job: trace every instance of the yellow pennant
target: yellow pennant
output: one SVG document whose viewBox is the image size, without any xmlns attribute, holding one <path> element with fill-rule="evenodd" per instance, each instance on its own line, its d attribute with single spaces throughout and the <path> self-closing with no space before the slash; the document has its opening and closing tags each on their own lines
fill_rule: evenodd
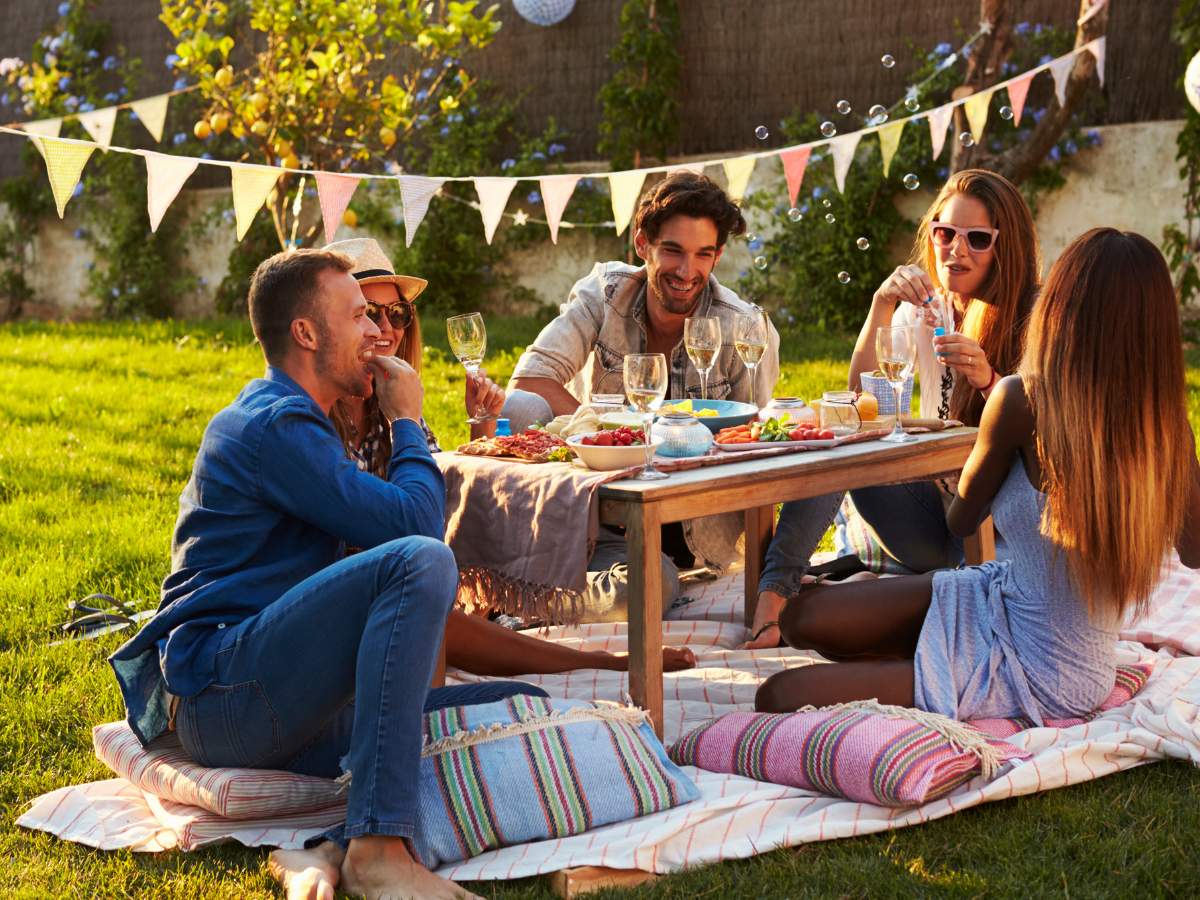
<svg viewBox="0 0 1200 900">
<path fill-rule="evenodd" d="M 740 202 L 743 198 L 750 178 L 755 167 L 756 157 L 752 156 L 745 156 L 724 160 L 723 166 L 727 179 L 727 194 L 734 202 Z"/>
<path fill-rule="evenodd" d="M 238 241 L 242 240 L 252 223 L 254 218 L 279 178 L 281 170 L 273 167 L 242 165 L 233 165 L 231 169 L 232 190 Z"/>
<path fill-rule="evenodd" d="M 613 173 L 609 175 L 612 211 L 617 235 L 622 234 L 630 222 L 646 176 L 644 169 Z"/>
<path fill-rule="evenodd" d="M 130 108 L 137 116 L 155 140 L 161 142 L 163 129 L 168 108 L 169 94 L 155 96 L 132 102 Z"/>
<path fill-rule="evenodd" d="M 982 141 L 993 91 L 974 94 L 964 101 L 963 108 L 969 124 L 972 136 L 977 145 Z"/>
<path fill-rule="evenodd" d="M 883 175 L 887 177 L 892 159 L 897 151 L 899 144 L 907 119 L 900 119 L 881 127 L 878 131 L 882 159 Z"/>
<path fill-rule="evenodd" d="M 84 142 L 68 141 L 45 137 L 33 138 L 42 153 L 47 169 L 49 179 L 60 219 L 63 218 L 66 205 L 80 180 L 84 166 L 96 148 L 95 144 Z"/>
</svg>

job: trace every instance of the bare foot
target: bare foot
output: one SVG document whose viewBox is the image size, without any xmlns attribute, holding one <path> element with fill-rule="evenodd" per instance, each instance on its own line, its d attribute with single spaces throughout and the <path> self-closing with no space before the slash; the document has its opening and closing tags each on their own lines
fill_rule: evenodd
<svg viewBox="0 0 1200 900">
<path fill-rule="evenodd" d="M 663 647 L 663 672 L 671 672 L 685 670 L 696 666 L 696 657 L 690 648 Z"/>
<path fill-rule="evenodd" d="M 470 900 L 483 900 L 449 881 L 435 875 L 415 860 L 403 838 L 370 835 L 352 839 L 341 865 L 342 889 L 348 894 L 374 900 Z"/>
<path fill-rule="evenodd" d="M 268 866 L 270 873 L 284 888 L 287 900 L 334 900 L 336 888 L 340 879 L 340 869 L 344 854 L 338 845 L 329 840 L 312 849 L 302 850 L 275 850 L 269 855 Z"/>
<path fill-rule="evenodd" d="M 749 640 L 740 645 L 738 649 L 763 649 L 777 647 L 781 640 L 781 633 L 777 624 L 767 625 L 767 623 L 777 623 L 786 601 L 783 596 L 773 591 L 762 591 L 759 595 Z"/>
</svg>

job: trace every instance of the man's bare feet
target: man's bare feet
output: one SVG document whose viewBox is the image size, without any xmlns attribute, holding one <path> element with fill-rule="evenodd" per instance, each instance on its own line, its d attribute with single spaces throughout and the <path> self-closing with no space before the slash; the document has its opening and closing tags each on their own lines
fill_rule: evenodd
<svg viewBox="0 0 1200 900">
<path fill-rule="evenodd" d="M 449 881 L 435 875 L 423 866 L 412 856 L 404 838 L 370 835 L 352 839 L 341 865 L 341 888 L 348 894 L 374 900 L 462 900 L 483 900 Z"/>
<path fill-rule="evenodd" d="M 781 640 L 781 633 L 777 624 L 768 625 L 768 623 L 777 623 L 787 599 L 773 591 L 761 591 L 758 597 L 754 620 L 751 630 L 751 638 L 740 645 L 738 649 L 764 649 L 777 647 Z"/>
<path fill-rule="evenodd" d="M 663 647 L 663 672 L 674 672 L 694 668 L 696 664 L 696 659 L 692 650 L 685 647 Z"/>
<path fill-rule="evenodd" d="M 338 845 L 329 840 L 312 849 L 304 850 L 275 850 L 269 855 L 268 866 L 270 873 L 284 888 L 287 900 L 334 900 L 344 854 Z"/>
</svg>

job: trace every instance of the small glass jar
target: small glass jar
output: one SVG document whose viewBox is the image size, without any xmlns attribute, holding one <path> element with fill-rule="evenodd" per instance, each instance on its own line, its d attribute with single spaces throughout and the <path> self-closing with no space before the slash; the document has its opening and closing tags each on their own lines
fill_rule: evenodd
<svg viewBox="0 0 1200 900">
<path fill-rule="evenodd" d="M 828 391 L 823 394 L 820 406 L 820 428 L 830 430 L 837 438 L 853 434 L 859 430 L 861 419 L 855 404 L 856 396 L 853 391 Z"/>
<path fill-rule="evenodd" d="M 770 418 L 779 418 L 785 416 L 795 425 L 807 424 L 816 427 L 818 423 L 818 418 L 816 412 L 806 404 L 803 399 L 795 397 L 780 397 L 772 399 L 768 405 L 759 411 L 758 417 L 760 421 L 765 421 Z"/>
<path fill-rule="evenodd" d="M 670 457 L 692 457 L 705 455 L 714 442 L 714 434 L 694 416 L 686 413 L 669 413 L 659 417 L 653 425 L 653 437 L 664 442 L 655 450 L 658 455 Z"/>
<path fill-rule="evenodd" d="M 621 394 L 595 394 L 590 396 L 589 405 L 598 416 L 608 413 L 622 412 L 626 410 L 626 397 Z"/>
</svg>

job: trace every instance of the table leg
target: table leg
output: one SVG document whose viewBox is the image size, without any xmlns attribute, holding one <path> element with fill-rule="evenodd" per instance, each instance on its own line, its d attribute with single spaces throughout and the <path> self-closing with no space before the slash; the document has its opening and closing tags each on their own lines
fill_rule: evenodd
<svg viewBox="0 0 1200 900">
<path fill-rule="evenodd" d="M 976 565 L 995 559 L 995 541 L 992 517 L 988 516 L 980 524 L 975 533 L 964 539 L 964 552 L 967 565 Z"/>
<path fill-rule="evenodd" d="M 630 504 L 626 527 L 629 580 L 628 597 L 629 691 L 634 703 L 650 713 L 654 729 L 661 739 L 663 732 L 662 606 L 661 534 L 657 506 L 650 504 Z"/>
<path fill-rule="evenodd" d="M 766 553 L 773 535 L 775 509 L 773 505 L 747 509 L 744 514 L 745 520 L 744 623 L 747 628 L 752 627 L 756 610 L 759 583 L 764 566 Z"/>
</svg>

